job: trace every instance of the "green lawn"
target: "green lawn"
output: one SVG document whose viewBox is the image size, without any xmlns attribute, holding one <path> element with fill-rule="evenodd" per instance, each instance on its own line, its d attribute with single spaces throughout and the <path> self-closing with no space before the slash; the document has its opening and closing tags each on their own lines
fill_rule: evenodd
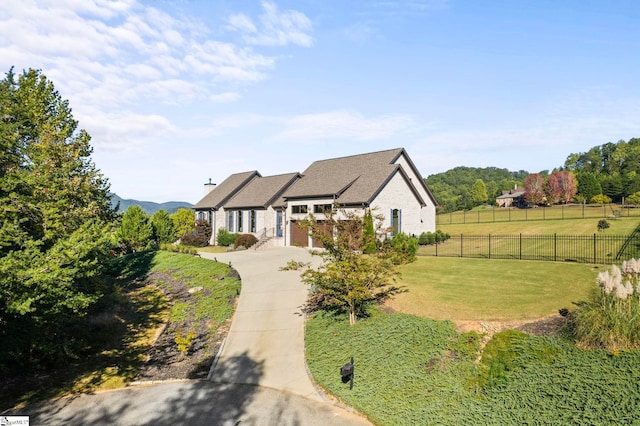
<svg viewBox="0 0 640 426">
<path fill-rule="evenodd" d="M 494 260 L 428 257 L 418 257 L 416 261 L 403 267 L 400 282 L 410 291 L 397 296 L 389 303 L 395 310 L 429 318 L 459 320 L 498 320 L 539 318 L 556 312 L 562 308 L 572 308 L 572 302 L 584 300 L 591 288 L 595 287 L 595 278 L 601 267 L 585 264 L 573 264 L 549 262 L 535 262 L 508 260 Z"/>
<path fill-rule="evenodd" d="M 548 220 L 474 223 L 445 225 L 438 225 L 437 228 L 451 235 L 487 235 L 491 234 L 496 235 L 514 235 L 518 234 L 531 235 L 545 234 L 580 235 L 591 235 L 598 233 L 597 226 L 600 219 L 596 218 L 590 219 Z M 606 219 L 611 227 L 602 233 L 612 235 L 630 235 L 640 223 L 640 218 L 636 217 L 625 217 L 617 219 Z"/>
<path fill-rule="evenodd" d="M 444 213 L 437 216 L 437 223 L 438 227 L 449 224 L 462 224 L 494 222 L 560 220 L 587 219 L 596 220 L 604 218 L 613 219 L 618 217 L 639 219 L 640 215 L 640 209 L 636 207 L 625 206 L 624 210 L 618 205 L 613 204 L 603 205 L 588 204 L 584 206 L 580 204 L 571 204 L 569 205 L 556 205 L 549 207 L 544 207 L 527 209 L 511 208 L 478 208 L 471 211 L 460 211 L 449 213 Z"/>
</svg>

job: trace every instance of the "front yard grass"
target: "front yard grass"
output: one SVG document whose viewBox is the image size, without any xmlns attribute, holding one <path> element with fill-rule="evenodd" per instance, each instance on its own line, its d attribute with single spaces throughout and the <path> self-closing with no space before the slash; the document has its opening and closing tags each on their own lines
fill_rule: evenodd
<svg viewBox="0 0 640 426">
<path fill-rule="evenodd" d="M 609 267 L 584 264 L 506 260 L 496 260 L 426 257 L 418 257 L 416 261 L 402 267 L 399 284 L 406 286 L 409 291 L 399 295 L 387 303 L 397 311 L 437 319 L 462 320 L 511 320 L 534 319 L 557 313 L 559 309 L 573 307 L 572 303 L 585 299 L 595 284 L 595 278 L 598 272 Z"/>
</svg>

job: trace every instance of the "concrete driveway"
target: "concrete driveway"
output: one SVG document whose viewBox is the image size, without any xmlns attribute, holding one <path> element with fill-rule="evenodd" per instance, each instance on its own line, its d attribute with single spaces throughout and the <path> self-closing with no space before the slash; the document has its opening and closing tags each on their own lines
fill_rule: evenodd
<svg viewBox="0 0 640 426">
<path fill-rule="evenodd" d="M 215 254 L 200 253 L 204 257 L 231 264 L 242 277 L 242 290 L 229 334 L 220 356 L 207 381 L 187 381 L 131 387 L 122 390 L 75 396 L 40 404 L 8 414 L 31 415 L 31 425 L 177 425 L 371 425 L 367 420 L 328 401 L 313 385 L 307 373 L 304 357 L 304 318 L 301 309 L 306 299 L 307 289 L 300 281 L 300 271 L 278 271 L 290 260 L 306 262 L 319 262 L 304 249 L 288 247 Z M 336 380 L 340 379 L 336 365 Z"/>
</svg>

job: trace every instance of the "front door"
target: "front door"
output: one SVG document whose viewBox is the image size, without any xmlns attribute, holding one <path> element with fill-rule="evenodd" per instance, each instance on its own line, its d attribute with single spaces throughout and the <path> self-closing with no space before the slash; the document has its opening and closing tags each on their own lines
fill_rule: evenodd
<svg viewBox="0 0 640 426">
<path fill-rule="evenodd" d="M 283 212 L 279 210 L 280 211 L 276 211 L 276 236 L 279 237 L 283 237 Z"/>
</svg>

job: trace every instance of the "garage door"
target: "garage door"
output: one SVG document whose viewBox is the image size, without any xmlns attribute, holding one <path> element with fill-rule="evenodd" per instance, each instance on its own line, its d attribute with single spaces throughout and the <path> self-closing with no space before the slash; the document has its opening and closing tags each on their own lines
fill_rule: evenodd
<svg viewBox="0 0 640 426">
<path fill-rule="evenodd" d="M 291 245 L 296 246 L 304 247 L 308 247 L 308 234 L 306 230 L 301 228 L 297 221 L 291 221 Z"/>
<path fill-rule="evenodd" d="M 332 236 L 332 227 L 328 224 L 321 221 L 318 221 L 318 225 L 319 231 L 323 233 L 328 236 Z M 324 247 L 321 241 L 313 237 L 312 242 L 312 247 L 317 248 L 324 248 Z"/>
</svg>

